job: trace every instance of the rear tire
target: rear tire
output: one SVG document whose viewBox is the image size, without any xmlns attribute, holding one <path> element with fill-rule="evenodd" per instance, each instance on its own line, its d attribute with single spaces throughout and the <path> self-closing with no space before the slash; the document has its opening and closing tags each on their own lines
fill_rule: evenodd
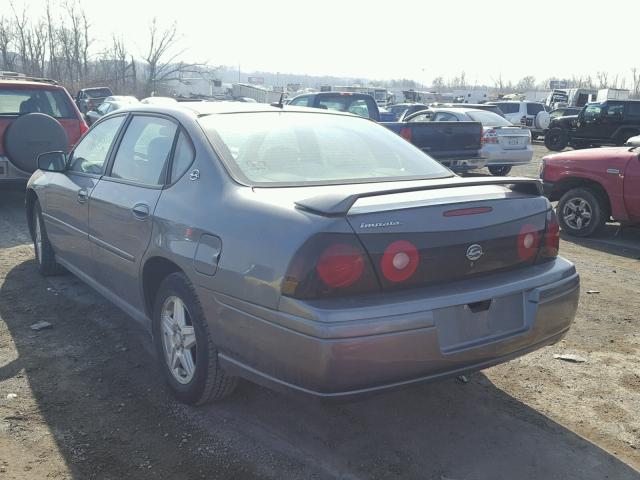
<svg viewBox="0 0 640 480">
<path fill-rule="evenodd" d="M 157 353 L 165 379 L 173 394 L 179 401 L 192 405 L 199 405 L 220 400 L 230 395 L 237 385 L 237 378 L 229 375 L 219 366 L 217 349 L 213 341 L 203 309 L 192 284 L 183 273 L 173 273 L 166 277 L 161 284 L 155 299 L 153 314 L 153 335 Z"/>
<path fill-rule="evenodd" d="M 508 175 L 512 168 L 512 166 L 489 166 L 488 168 L 491 174 L 495 176 L 504 176 Z"/>
<path fill-rule="evenodd" d="M 66 271 L 62 266 L 58 264 L 55 258 L 55 253 L 48 238 L 39 202 L 36 200 L 34 204 L 32 217 L 33 225 L 33 238 L 35 255 L 39 272 L 44 276 L 49 276 L 62 274 Z"/>
<path fill-rule="evenodd" d="M 557 127 L 549 129 L 545 136 L 544 142 L 546 147 L 550 150 L 555 151 L 562 151 L 568 144 L 568 132 L 564 129 Z"/>
<path fill-rule="evenodd" d="M 582 187 L 570 190 L 562 196 L 556 208 L 559 222 L 563 230 L 569 234 L 575 236 L 584 237 L 592 235 L 605 224 L 606 218 L 606 202 L 602 197 L 600 193 L 588 187 Z"/>
</svg>

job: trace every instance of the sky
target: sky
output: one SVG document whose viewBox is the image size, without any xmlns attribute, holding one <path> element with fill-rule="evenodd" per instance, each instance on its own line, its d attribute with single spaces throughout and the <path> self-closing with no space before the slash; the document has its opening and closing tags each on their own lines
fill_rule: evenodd
<svg viewBox="0 0 640 480">
<path fill-rule="evenodd" d="M 540 0 L 530 1 L 476 0 L 412 1 L 393 2 L 352 0 L 307 2 L 288 0 L 208 0 L 157 1 L 137 0 L 79 0 L 93 25 L 92 33 L 97 48 L 114 35 L 121 36 L 133 53 L 141 54 L 145 48 L 149 22 L 155 16 L 161 26 L 177 22 L 186 61 L 210 63 L 214 65 L 240 65 L 243 71 L 258 70 L 285 73 L 340 76 L 375 79 L 410 78 L 427 85 L 437 76 L 451 78 L 465 72 L 468 83 L 492 85 L 497 77 L 516 82 L 524 76 L 533 75 L 538 82 L 550 77 L 567 78 L 604 71 L 630 79 L 632 66 L 640 67 L 638 20 L 640 16 L 640 0 Z M 47 0 L 13 0 L 16 5 L 27 4 L 29 12 L 43 12 Z M 10 14 L 8 2 L 3 0 L 0 14 Z"/>
</svg>

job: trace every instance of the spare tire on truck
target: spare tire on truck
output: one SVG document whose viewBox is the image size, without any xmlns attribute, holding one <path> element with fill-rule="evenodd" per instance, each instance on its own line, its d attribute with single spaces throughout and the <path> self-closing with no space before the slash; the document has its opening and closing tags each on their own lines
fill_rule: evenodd
<svg viewBox="0 0 640 480">
<path fill-rule="evenodd" d="M 37 156 L 43 153 L 53 151 L 67 151 L 69 143 L 68 137 L 63 127 L 54 117 L 41 113 L 30 113 L 19 117 L 8 126 L 4 136 L 4 150 L 8 158 L 15 167 L 27 173 L 33 173 L 37 168 Z"/>
<path fill-rule="evenodd" d="M 539 112 L 538 112 L 535 118 L 535 125 L 536 129 L 542 130 L 546 130 L 549 126 L 551 119 L 549 113 L 543 110 Z"/>
</svg>

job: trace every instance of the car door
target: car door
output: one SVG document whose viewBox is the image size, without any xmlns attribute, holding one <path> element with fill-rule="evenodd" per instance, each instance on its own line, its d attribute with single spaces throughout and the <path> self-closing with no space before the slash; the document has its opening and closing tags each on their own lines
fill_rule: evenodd
<svg viewBox="0 0 640 480">
<path fill-rule="evenodd" d="M 634 156 L 627 165 L 624 177 L 624 201 L 627 212 L 632 222 L 640 222 L 640 157 Z"/>
<path fill-rule="evenodd" d="M 83 137 L 71 153 L 69 157 L 67 170 L 62 173 L 47 173 L 52 179 L 47 186 L 45 210 L 43 214 L 48 235 L 57 257 L 79 271 L 90 276 L 92 266 L 88 237 L 88 212 L 90 196 L 104 170 L 108 156 L 126 116 L 118 115 L 99 123 Z"/>
<path fill-rule="evenodd" d="M 622 125 L 624 116 L 624 104 L 619 102 L 607 102 L 602 111 L 601 118 L 600 135 L 604 138 L 609 139 L 613 139 Z"/>
<path fill-rule="evenodd" d="M 136 114 L 131 116 L 115 152 L 111 164 L 94 189 L 89 206 L 89 237 L 93 257 L 96 267 L 96 280 L 128 305 L 143 311 L 138 279 L 140 261 L 149 244 L 152 231 L 152 215 L 166 180 L 168 163 L 178 128 L 178 124 L 170 118 L 156 115 Z"/>
<path fill-rule="evenodd" d="M 587 105 L 580 114 L 577 121 L 573 137 L 578 138 L 599 139 L 603 136 L 601 135 L 602 119 L 602 107 L 598 104 L 594 104 L 590 105 Z"/>
</svg>

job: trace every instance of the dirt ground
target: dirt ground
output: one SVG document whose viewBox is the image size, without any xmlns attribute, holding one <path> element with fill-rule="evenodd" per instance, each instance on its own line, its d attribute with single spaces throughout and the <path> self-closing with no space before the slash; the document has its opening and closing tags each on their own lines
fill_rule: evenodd
<svg viewBox="0 0 640 480">
<path fill-rule="evenodd" d="M 44 279 L 37 272 L 24 218 L 22 192 L 0 189 L 0 479 L 196 479 L 200 478 L 359 479 L 497 480 L 502 479 L 640 479 L 640 231 L 611 225 L 594 240 L 563 238 L 560 254 L 575 262 L 583 280 L 578 316 L 568 336 L 558 344 L 471 376 L 468 383 L 450 380 L 345 403 L 330 403 L 272 392 L 244 381 L 235 395 L 223 403 L 200 408 L 184 407 L 173 400 L 163 386 L 147 333 L 129 317 L 70 275 Z M 569 363 L 552 357 L 565 352 L 585 357 L 586 363 Z M 537 164 L 515 170 L 512 174 L 537 175 Z M 42 319 L 53 326 L 36 332 L 29 327 Z M 547 151 L 538 143 L 536 160 Z"/>
</svg>

